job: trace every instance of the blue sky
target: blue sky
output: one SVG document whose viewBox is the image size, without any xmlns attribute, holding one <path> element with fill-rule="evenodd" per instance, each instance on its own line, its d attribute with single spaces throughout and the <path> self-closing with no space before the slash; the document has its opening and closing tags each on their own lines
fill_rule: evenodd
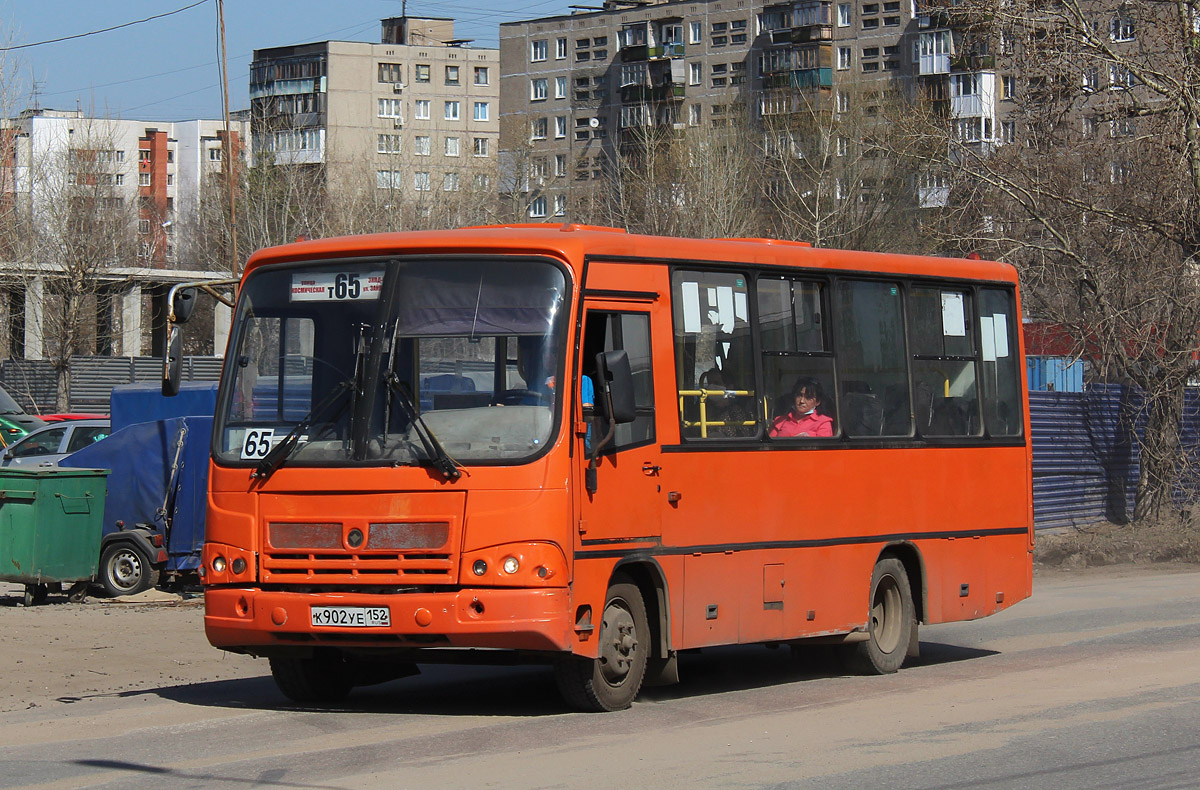
<svg viewBox="0 0 1200 790">
<path fill-rule="evenodd" d="M 14 113 L 30 106 L 34 82 L 41 108 L 82 109 L 96 114 L 142 120 L 179 120 L 220 117 L 216 0 L 206 0 L 199 6 L 167 17 L 84 38 L 0 52 L 0 68 L 8 95 L 0 97 L 5 113 Z M 333 39 L 378 42 L 381 18 L 402 15 L 403 0 L 225 0 L 225 22 L 229 62 L 230 106 L 233 110 L 247 107 L 249 65 L 254 49 Z M 27 44 L 116 26 L 183 8 L 196 0 L 0 0 L 0 46 Z M 456 37 L 474 39 L 477 46 L 497 47 L 499 23 L 568 13 L 568 5 L 579 0 L 407 0 L 409 16 L 454 17 Z"/>
</svg>

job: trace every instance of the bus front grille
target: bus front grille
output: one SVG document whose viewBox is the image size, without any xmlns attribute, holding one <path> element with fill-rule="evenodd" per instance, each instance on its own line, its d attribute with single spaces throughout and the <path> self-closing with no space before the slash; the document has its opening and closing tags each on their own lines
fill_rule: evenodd
<svg viewBox="0 0 1200 790">
<path fill-rule="evenodd" d="M 453 581 L 456 575 L 452 555 L 445 553 L 409 552 L 395 553 L 367 553 L 268 551 L 261 556 L 261 581 L 290 584 L 305 582 L 360 584 L 381 584 L 411 582 L 432 583 Z"/>
</svg>

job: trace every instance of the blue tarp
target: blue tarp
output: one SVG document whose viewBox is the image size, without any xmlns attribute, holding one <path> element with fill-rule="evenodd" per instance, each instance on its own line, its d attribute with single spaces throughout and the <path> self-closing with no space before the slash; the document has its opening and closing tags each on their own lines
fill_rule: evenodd
<svg viewBox="0 0 1200 790">
<path fill-rule="evenodd" d="M 104 512 L 103 535 L 119 531 L 118 522 L 131 529 L 139 523 L 153 525 L 164 534 L 168 557 L 166 571 L 193 570 L 198 567 L 203 542 L 207 478 L 212 416 L 163 419 L 129 425 L 60 461 L 60 467 L 111 469 Z"/>
<path fill-rule="evenodd" d="M 114 387 L 110 398 L 110 417 L 112 431 L 116 432 L 133 424 L 184 416 L 212 416 L 215 412 L 217 384 L 208 382 L 181 383 L 179 394 L 173 397 L 164 397 L 161 392 L 161 384 L 133 384 Z"/>
</svg>

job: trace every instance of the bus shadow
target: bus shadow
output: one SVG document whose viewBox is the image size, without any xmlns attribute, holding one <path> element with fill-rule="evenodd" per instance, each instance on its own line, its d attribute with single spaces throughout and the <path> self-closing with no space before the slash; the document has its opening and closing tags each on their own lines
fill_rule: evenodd
<svg viewBox="0 0 1200 790">
<path fill-rule="evenodd" d="M 114 696 L 127 697 L 150 694 L 184 704 L 235 709 L 409 715 L 543 717 L 572 712 L 558 694 L 552 670 L 545 666 L 485 666 L 423 665 L 421 674 L 375 686 L 356 688 L 345 701 L 335 705 L 315 706 L 292 703 L 283 696 L 269 676 L 208 682 L 120 692 Z M 784 646 L 773 648 L 758 645 L 709 648 L 680 655 L 681 684 L 643 689 L 641 699 L 659 702 L 849 676 L 834 647 L 815 645 L 794 649 Z M 907 661 L 906 667 L 935 666 L 996 656 L 997 651 L 933 642 L 921 642 L 920 657 Z"/>
</svg>

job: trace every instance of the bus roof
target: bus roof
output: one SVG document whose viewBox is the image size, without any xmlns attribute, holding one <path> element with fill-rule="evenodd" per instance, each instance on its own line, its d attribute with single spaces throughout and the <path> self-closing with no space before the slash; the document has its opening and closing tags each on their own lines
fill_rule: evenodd
<svg viewBox="0 0 1200 790">
<path fill-rule="evenodd" d="M 551 255 L 567 262 L 581 262 L 584 256 L 664 262 L 802 266 L 811 268 L 943 277 L 1016 283 L 1018 274 L 1011 264 L 975 259 L 864 252 L 813 247 L 805 243 L 773 239 L 692 239 L 631 234 L 619 229 L 573 224 L 514 224 L 435 231 L 419 231 L 350 236 L 298 242 L 259 250 L 248 261 L 246 273 L 265 264 L 345 257 L 387 255 L 401 251 L 405 254 L 437 254 L 493 252 L 509 255 Z"/>
</svg>

